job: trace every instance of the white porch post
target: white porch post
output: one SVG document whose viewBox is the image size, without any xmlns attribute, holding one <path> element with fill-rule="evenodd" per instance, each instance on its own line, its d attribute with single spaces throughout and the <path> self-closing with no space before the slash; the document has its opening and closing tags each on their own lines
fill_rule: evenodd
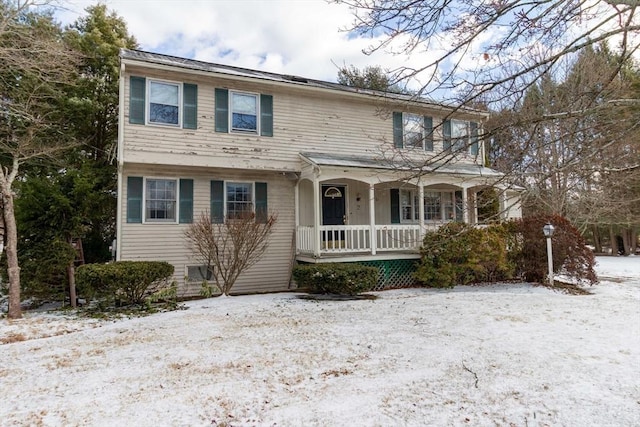
<svg viewBox="0 0 640 427">
<path fill-rule="evenodd" d="M 500 216 L 502 220 L 504 220 L 508 219 L 508 199 L 506 189 L 502 190 L 501 197 L 501 212 Z"/>
<path fill-rule="evenodd" d="M 463 187 L 462 194 L 462 199 L 463 217 L 463 221 L 466 225 L 470 223 L 469 210 L 469 206 L 468 189 L 465 187 Z"/>
<path fill-rule="evenodd" d="M 299 209 L 300 211 L 299 198 L 299 181 L 296 181 L 294 188 L 294 217 L 295 221 L 294 228 L 294 233 L 296 245 L 295 250 L 296 248 L 296 253 L 299 253 L 299 242 L 298 238 L 299 234 L 298 233 L 300 222 L 300 214 Z"/>
<path fill-rule="evenodd" d="M 320 230 L 321 212 L 321 206 L 320 184 L 319 180 L 317 176 L 315 176 L 313 182 L 313 193 L 314 199 L 313 203 L 314 209 L 314 236 L 315 234 L 314 243 L 314 256 L 319 257 L 321 249 L 321 234 Z"/>
<path fill-rule="evenodd" d="M 370 232 L 371 254 L 375 256 L 377 249 L 377 238 L 375 224 L 375 188 L 374 184 L 369 184 L 369 210 Z"/>
<path fill-rule="evenodd" d="M 424 197 L 424 189 L 423 185 L 419 182 L 419 207 L 418 205 L 419 213 L 419 224 L 420 230 L 419 229 L 420 242 L 420 246 L 424 237 L 425 231 L 425 220 Z"/>
</svg>

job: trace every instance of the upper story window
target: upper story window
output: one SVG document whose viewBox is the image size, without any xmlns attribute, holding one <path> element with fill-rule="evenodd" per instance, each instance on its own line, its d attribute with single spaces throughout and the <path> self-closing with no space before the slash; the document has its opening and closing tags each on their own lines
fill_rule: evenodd
<svg viewBox="0 0 640 427">
<path fill-rule="evenodd" d="M 475 122 L 452 119 L 443 122 L 444 149 L 456 153 L 467 153 L 473 155 L 478 155 L 479 151 L 478 122 Z"/>
<path fill-rule="evenodd" d="M 222 88 L 215 88 L 215 131 L 223 133 L 235 132 L 250 133 L 258 134 L 262 136 L 273 136 L 273 96 L 264 94 L 255 94 L 243 92 L 232 91 Z"/>
<path fill-rule="evenodd" d="M 148 123 L 161 124 L 180 126 L 180 85 L 173 83 L 169 83 L 154 81 L 149 81 L 149 110 Z"/>
<path fill-rule="evenodd" d="M 259 109 L 258 104 L 258 96 L 254 94 L 231 92 L 231 129 L 235 131 L 249 132 L 258 133 L 258 113 Z"/>
<path fill-rule="evenodd" d="M 129 92 L 129 123 L 181 127 L 187 129 L 197 129 L 197 85 L 193 84 L 147 79 L 145 77 L 131 76 Z"/>
<path fill-rule="evenodd" d="M 416 149 L 414 148 L 422 149 L 426 151 L 433 151 L 433 117 L 407 113 L 393 112 L 393 119 L 394 145 L 397 148 Z"/>
</svg>

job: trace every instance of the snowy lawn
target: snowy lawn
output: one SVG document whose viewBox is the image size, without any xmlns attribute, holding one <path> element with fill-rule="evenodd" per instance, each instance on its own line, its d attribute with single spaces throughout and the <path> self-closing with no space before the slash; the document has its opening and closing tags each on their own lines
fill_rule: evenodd
<svg viewBox="0 0 640 427">
<path fill-rule="evenodd" d="M 117 321 L 82 320 L 55 314 L 29 313 L 20 321 L 0 320 L 0 425 L 91 426 L 197 426 L 201 425 L 268 426 L 324 425 L 329 426 L 463 425 L 484 426 L 640 426 L 640 257 L 598 259 L 602 283 L 592 288 L 593 295 L 573 296 L 523 284 L 479 287 L 459 287 L 452 290 L 415 289 L 380 292 L 376 301 L 310 301 L 298 299 L 292 293 L 209 299 L 187 303 L 187 310 Z"/>
</svg>

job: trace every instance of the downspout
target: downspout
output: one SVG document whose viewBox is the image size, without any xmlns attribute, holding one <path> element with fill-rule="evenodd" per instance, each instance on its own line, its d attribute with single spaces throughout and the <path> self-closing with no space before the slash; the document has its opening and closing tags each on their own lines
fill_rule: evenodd
<svg viewBox="0 0 640 427">
<path fill-rule="evenodd" d="M 124 163 L 123 159 L 124 143 L 124 102 L 125 80 L 125 66 L 121 59 L 119 83 L 118 129 L 117 150 L 117 168 L 118 172 L 117 179 L 117 198 L 116 237 L 116 252 L 115 260 L 117 261 L 121 260 L 122 232 L 123 196 L 123 167 Z"/>
</svg>

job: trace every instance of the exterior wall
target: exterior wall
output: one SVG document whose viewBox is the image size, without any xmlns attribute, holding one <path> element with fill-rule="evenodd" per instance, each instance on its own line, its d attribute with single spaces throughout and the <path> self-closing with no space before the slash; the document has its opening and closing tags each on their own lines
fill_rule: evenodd
<svg viewBox="0 0 640 427">
<path fill-rule="evenodd" d="M 402 157 L 427 158 L 442 151 L 441 122 L 443 113 L 439 110 L 411 110 L 406 103 L 394 106 L 385 99 L 339 92 L 314 90 L 293 84 L 283 85 L 268 81 L 239 81 L 213 75 L 163 71 L 126 65 L 124 78 L 123 138 L 125 142 L 121 160 L 126 162 L 193 166 L 300 171 L 299 152 L 311 151 L 350 155 L 374 155 L 389 154 L 393 144 L 391 111 L 405 111 L 434 116 L 434 153 L 426 153 L 422 150 L 402 150 Z M 197 129 L 182 129 L 169 126 L 129 124 L 129 98 L 130 76 L 162 79 L 170 81 L 198 84 Z M 249 134 L 215 132 L 214 88 L 220 88 L 273 95 L 273 115 L 274 137 L 266 137 Z M 481 116 L 460 116 L 460 119 L 481 121 Z M 460 162 L 473 163 L 475 159 L 462 156 Z"/>
<path fill-rule="evenodd" d="M 137 176 L 163 178 L 189 178 L 194 180 L 194 220 L 210 208 L 210 180 L 227 180 L 267 182 L 268 206 L 269 212 L 277 214 L 277 221 L 270 239 L 268 249 L 256 265 L 241 275 L 231 293 L 246 293 L 288 290 L 294 251 L 293 233 L 294 229 L 294 182 L 282 174 L 274 173 L 220 169 L 174 167 L 141 165 L 126 165 L 123 174 L 123 193 L 119 200 L 122 205 L 122 229 L 119 237 L 121 246 L 119 260 L 152 260 L 167 261 L 175 266 L 174 278 L 180 285 L 179 296 L 197 296 L 200 291 L 200 283 L 185 283 L 186 265 L 198 265 L 187 247 L 184 233 L 190 224 L 142 223 L 127 223 L 126 213 L 127 193 L 127 176 Z"/>
</svg>

